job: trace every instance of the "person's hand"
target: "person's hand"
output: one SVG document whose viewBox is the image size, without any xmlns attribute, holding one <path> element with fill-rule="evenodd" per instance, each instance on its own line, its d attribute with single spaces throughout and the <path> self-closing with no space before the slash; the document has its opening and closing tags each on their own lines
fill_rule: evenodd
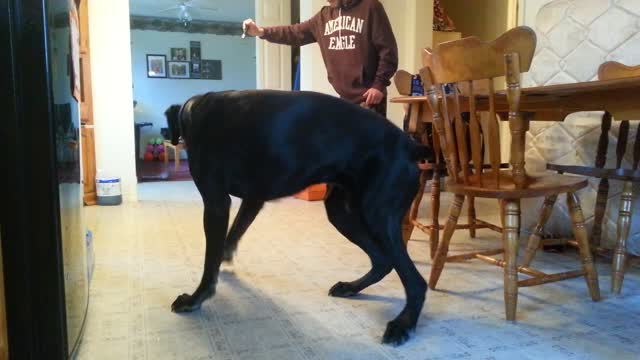
<svg viewBox="0 0 640 360">
<path fill-rule="evenodd" d="M 366 105 L 369 106 L 376 105 L 380 103 L 383 99 L 384 98 L 384 94 L 379 90 L 375 88 L 369 88 L 363 95 Z"/>
<path fill-rule="evenodd" d="M 258 27 L 256 23 L 251 19 L 246 19 L 243 23 L 243 29 L 244 33 L 250 36 L 256 37 L 257 36 L 259 37 L 264 36 L 264 29 L 260 27 Z"/>
</svg>

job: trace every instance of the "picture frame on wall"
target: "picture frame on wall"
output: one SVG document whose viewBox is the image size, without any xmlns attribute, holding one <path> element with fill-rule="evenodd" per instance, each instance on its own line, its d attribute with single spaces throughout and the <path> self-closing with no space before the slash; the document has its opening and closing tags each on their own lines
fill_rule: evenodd
<svg viewBox="0 0 640 360">
<path fill-rule="evenodd" d="M 170 52 L 171 54 L 171 61 L 187 61 L 187 49 L 185 48 L 171 48 Z"/>
<path fill-rule="evenodd" d="M 168 61 L 167 64 L 169 78 L 180 79 L 190 79 L 190 62 L 186 61 Z"/>
<path fill-rule="evenodd" d="M 191 63 L 191 78 L 194 79 L 200 79 L 201 77 L 201 62 L 199 61 L 191 62 Z"/>
<path fill-rule="evenodd" d="M 222 80 L 222 65 L 221 60 L 201 60 L 201 79 L 218 80 Z"/>
<path fill-rule="evenodd" d="M 190 60 L 195 63 L 195 62 L 199 62 L 202 58 L 201 53 L 201 43 L 198 41 L 191 41 L 190 44 Z"/>
<path fill-rule="evenodd" d="M 147 78 L 167 78 L 166 65 L 166 55 L 150 54 L 146 54 L 147 62 Z"/>
</svg>

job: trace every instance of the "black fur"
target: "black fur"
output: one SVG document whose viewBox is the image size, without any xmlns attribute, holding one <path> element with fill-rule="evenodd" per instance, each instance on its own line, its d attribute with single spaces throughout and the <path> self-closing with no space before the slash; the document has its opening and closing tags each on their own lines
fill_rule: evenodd
<svg viewBox="0 0 640 360">
<path fill-rule="evenodd" d="M 352 296 L 380 280 L 394 268 L 399 274 L 407 296 L 406 306 L 398 316 L 388 324 L 383 339 L 384 343 L 402 344 L 415 327 L 426 296 L 427 284 L 415 267 L 402 243 L 401 224 L 418 189 L 419 172 L 416 161 L 432 157 L 431 149 L 417 144 L 388 120 L 370 111 L 329 96 L 310 92 L 242 91 L 200 95 L 189 99 L 183 106 L 173 105 L 166 111 L 172 140 L 176 144 L 181 135 L 188 150 L 190 171 L 204 202 L 204 226 L 206 237 L 205 265 L 201 283 L 192 295 L 184 294 L 178 297 L 172 305 L 173 312 L 184 312 L 198 309 L 203 301 L 214 294 L 220 263 L 231 259 L 238 242 L 266 201 L 292 195 L 315 183 L 330 183 L 330 191 L 325 203 L 328 219 L 340 233 L 368 254 L 373 268 L 361 278 L 350 282 L 339 282 L 328 291 L 331 296 Z M 242 203 L 237 216 L 228 232 L 230 196 L 241 198 Z"/>
</svg>

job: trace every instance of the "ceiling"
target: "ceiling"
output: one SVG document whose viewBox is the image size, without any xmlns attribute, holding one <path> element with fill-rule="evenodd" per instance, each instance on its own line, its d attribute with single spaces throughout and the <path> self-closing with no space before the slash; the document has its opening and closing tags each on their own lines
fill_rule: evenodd
<svg viewBox="0 0 640 360">
<path fill-rule="evenodd" d="M 222 21 L 229 22 L 240 22 L 248 18 L 254 17 L 255 11 L 254 0 L 192 0 L 191 2 L 194 6 L 188 10 L 194 20 Z M 162 12 L 160 11 L 182 3 L 182 0 L 130 0 L 130 13 L 133 15 L 144 16 L 167 17 L 178 17 L 178 9 Z M 198 6 L 219 9 L 216 11 L 199 10 Z"/>
</svg>

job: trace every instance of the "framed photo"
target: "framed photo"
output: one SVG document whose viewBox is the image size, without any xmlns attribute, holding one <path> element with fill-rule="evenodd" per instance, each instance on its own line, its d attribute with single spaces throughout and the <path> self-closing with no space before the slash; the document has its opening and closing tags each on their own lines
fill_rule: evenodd
<svg viewBox="0 0 640 360">
<path fill-rule="evenodd" d="M 199 41 L 191 41 L 190 44 L 190 60 L 193 62 L 199 62 L 201 59 L 201 45 Z"/>
<path fill-rule="evenodd" d="M 200 79 L 201 77 L 201 62 L 199 61 L 195 62 L 191 62 L 191 67 L 190 72 L 191 70 L 191 74 L 190 74 L 192 79 Z"/>
<path fill-rule="evenodd" d="M 187 49 L 185 48 L 171 48 L 171 61 L 187 61 Z"/>
<path fill-rule="evenodd" d="M 202 60 L 200 68 L 201 72 L 201 78 L 203 79 L 218 80 L 222 80 L 222 67 L 221 60 Z"/>
<path fill-rule="evenodd" d="M 167 63 L 169 78 L 187 79 L 190 78 L 190 63 L 186 61 L 169 61 Z"/>
<path fill-rule="evenodd" d="M 147 76 L 150 78 L 167 78 L 166 65 L 166 55 L 159 55 L 149 54 L 146 55 L 147 61 Z"/>
</svg>

